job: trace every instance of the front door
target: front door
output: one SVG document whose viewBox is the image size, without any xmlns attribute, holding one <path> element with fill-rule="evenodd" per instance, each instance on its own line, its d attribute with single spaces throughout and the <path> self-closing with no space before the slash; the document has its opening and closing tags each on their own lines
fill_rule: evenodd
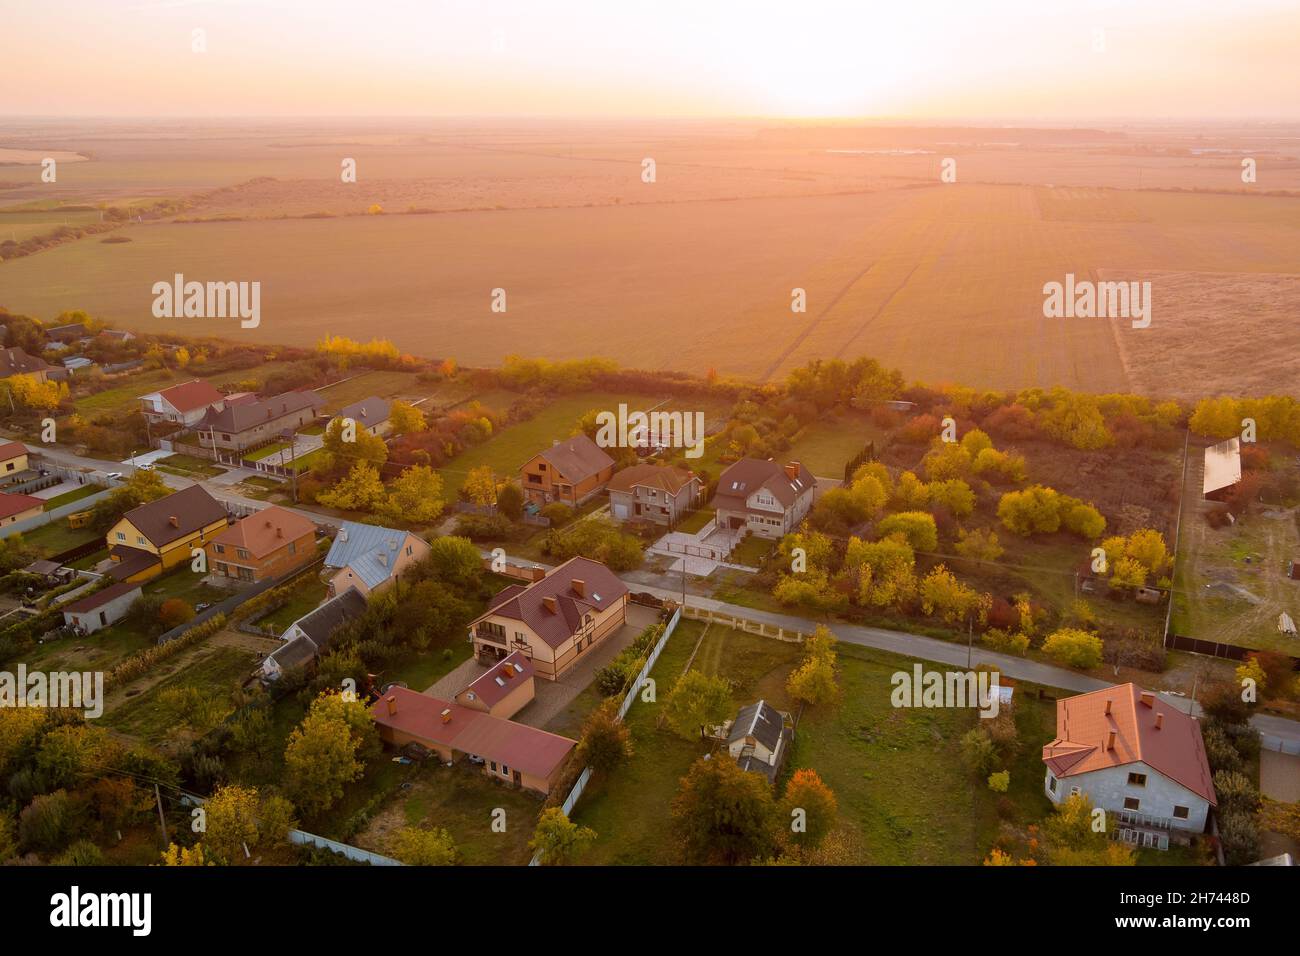
<svg viewBox="0 0 1300 956">
<path fill-rule="evenodd" d="M 518 770 L 512 772 L 513 783 L 517 786 L 521 786 L 522 781 L 521 774 Z"/>
</svg>

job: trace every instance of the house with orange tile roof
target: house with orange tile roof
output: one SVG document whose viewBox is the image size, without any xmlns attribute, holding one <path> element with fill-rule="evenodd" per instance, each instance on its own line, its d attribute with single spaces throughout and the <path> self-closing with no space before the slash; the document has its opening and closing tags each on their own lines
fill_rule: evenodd
<svg viewBox="0 0 1300 956">
<path fill-rule="evenodd" d="M 251 583 L 281 576 L 312 561 L 315 556 L 316 525 L 302 514 L 277 506 L 272 506 L 243 518 L 220 533 L 205 544 L 210 572 L 216 577 Z"/>
<path fill-rule="evenodd" d="M 1086 794 L 1094 806 L 1116 815 L 1116 826 L 1134 835 L 1129 841 L 1155 846 L 1161 832 L 1203 833 L 1210 808 L 1218 805 L 1198 721 L 1161 696 L 1128 683 L 1057 701 L 1056 738 L 1043 747 L 1042 758 L 1046 766 L 1045 793 L 1056 804 L 1076 794 Z"/>
<path fill-rule="evenodd" d="M 576 741 L 500 717 L 488 712 L 426 695 L 400 686 L 394 686 L 372 704 L 371 711 L 382 742 L 397 749 L 415 743 L 438 755 L 443 762 L 450 764 L 464 756 L 481 765 L 484 773 L 504 783 L 546 794 L 556 785 Z"/>
<path fill-rule="evenodd" d="M 613 476 L 608 485 L 612 515 L 615 519 L 625 521 L 645 521 L 667 526 L 674 526 L 700 503 L 703 492 L 703 482 L 693 472 L 680 467 L 642 463 L 621 470 Z"/>
</svg>

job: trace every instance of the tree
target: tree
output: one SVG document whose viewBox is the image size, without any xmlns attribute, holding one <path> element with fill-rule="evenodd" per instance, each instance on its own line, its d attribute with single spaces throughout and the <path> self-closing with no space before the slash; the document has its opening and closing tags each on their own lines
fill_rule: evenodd
<svg viewBox="0 0 1300 956">
<path fill-rule="evenodd" d="M 483 573 L 483 559 L 475 545 L 468 538 L 448 535 L 439 537 L 430 543 L 430 550 L 426 560 L 438 580 L 467 589 L 479 587 Z"/>
<path fill-rule="evenodd" d="M 963 530 L 959 535 L 958 541 L 954 544 L 954 548 L 958 555 L 971 560 L 985 562 L 993 562 L 1002 556 L 1005 550 L 1001 545 L 995 532 L 985 529 L 977 529 L 969 532 Z"/>
<path fill-rule="evenodd" d="M 996 748 L 990 736 L 982 726 L 977 726 L 969 731 L 961 738 L 960 747 L 963 761 L 972 774 L 978 777 L 986 777 L 996 765 L 998 758 Z"/>
<path fill-rule="evenodd" d="M 395 858 L 410 866 L 448 866 L 455 863 L 457 850 L 453 837 L 447 830 L 442 828 L 426 829 L 414 827 L 404 827 L 396 832 L 393 838 L 392 851 Z"/>
<path fill-rule="evenodd" d="M 1043 824 L 1043 851 L 1047 861 L 1054 865 L 1073 865 L 1133 866 L 1136 861 L 1131 847 L 1120 842 L 1110 840 L 1104 830 L 1094 829 L 1093 806 L 1086 794 L 1077 794 L 1057 805 L 1055 811 Z"/>
<path fill-rule="evenodd" d="M 815 770 L 806 768 L 797 769 L 787 785 L 783 801 L 783 809 L 787 824 L 792 827 L 790 839 L 796 844 L 806 848 L 814 848 L 820 845 L 833 828 L 837 820 L 838 806 L 834 793 L 821 779 Z"/>
<path fill-rule="evenodd" d="M 347 702 L 339 695 L 324 694 L 315 700 L 300 725 L 291 732 L 285 754 L 286 786 L 298 807 L 309 813 L 325 810 L 343 796 L 343 785 L 361 777 L 364 767 L 360 757 L 365 750 L 378 750 L 377 736 L 368 710 L 359 701 Z"/>
<path fill-rule="evenodd" d="M 1036 533 L 1053 533 L 1059 529 L 1061 521 L 1059 495 L 1055 490 L 1039 485 L 1034 485 L 1023 490 L 1007 492 L 1001 498 L 998 508 L 998 516 L 1005 527 L 1017 534 L 1027 536 Z"/>
<path fill-rule="evenodd" d="M 163 602 L 158 613 L 158 619 L 164 631 L 170 630 L 193 619 L 196 613 L 193 607 L 187 602 L 180 598 L 170 598 Z"/>
<path fill-rule="evenodd" d="M 938 545 L 938 534 L 936 522 L 932 515 L 919 511 L 905 511 L 890 515 L 879 522 L 876 527 L 878 537 L 885 538 L 896 533 L 902 534 L 915 551 L 932 552 L 936 550 Z"/>
<path fill-rule="evenodd" d="M 412 465 L 404 470 L 389 486 L 387 496 L 379 507 L 380 514 L 388 520 L 415 523 L 426 523 L 434 521 L 442 513 L 445 503 L 442 497 L 443 489 L 441 476 L 428 465 Z"/>
<path fill-rule="evenodd" d="M 683 738 L 704 738 L 708 729 L 721 724 L 732 715 L 734 707 L 729 683 L 722 677 L 705 675 L 701 670 L 690 670 L 677 680 L 666 702 L 666 718 L 671 728 Z"/>
<path fill-rule="evenodd" d="M 470 470 L 461 490 L 464 497 L 472 503 L 482 506 L 492 505 L 497 499 L 497 481 L 491 465 L 483 465 Z"/>
<path fill-rule="evenodd" d="M 583 725 L 577 750 L 580 761 L 597 773 L 606 773 L 633 754 L 633 746 L 630 730 L 618 717 L 619 700 L 611 697 L 590 713 Z"/>
<path fill-rule="evenodd" d="M 921 581 L 920 592 L 923 612 L 927 615 L 937 614 L 947 623 L 972 622 L 986 612 L 991 600 L 987 595 L 982 595 L 969 586 L 962 583 L 943 565 L 938 565 Z"/>
<path fill-rule="evenodd" d="M 26 374 L 16 374 L 3 380 L 10 396 L 16 404 L 33 411 L 56 411 L 61 403 L 69 397 L 70 391 L 67 383 L 53 380 L 41 381 L 34 375 Z"/>
<path fill-rule="evenodd" d="M 414 406 L 400 400 L 391 402 L 389 417 L 390 429 L 394 435 L 414 434 L 425 430 L 427 426 L 424 416 L 420 410 Z"/>
<path fill-rule="evenodd" d="M 1056 662 L 1062 665 L 1085 670 L 1090 670 L 1100 666 L 1102 662 L 1103 643 L 1101 639 L 1081 630 L 1070 628 L 1062 628 L 1051 634 L 1044 642 L 1042 650 Z"/>
<path fill-rule="evenodd" d="M 201 843 L 197 844 L 192 847 L 184 847 L 171 842 L 168 847 L 162 854 L 161 858 L 163 866 L 211 866 L 216 865 L 213 861 L 209 860 Z"/>
<path fill-rule="evenodd" d="M 975 505 L 975 494 L 964 480 L 954 479 L 932 482 L 927 489 L 931 506 L 945 506 L 955 517 L 967 517 L 973 512 Z"/>
<path fill-rule="evenodd" d="M 377 468 L 366 461 L 355 461 L 346 477 L 336 483 L 331 490 L 316 493 L 317 502 L 326 507 L 359 511 L 372 511 L 387 502 L 388 498 Z"/>
<path fill-rule="evenodd" d="M 544 810 L 539 819 L 529 846 L 539 857 L 539 862 L 545 865 L 563 865 L 574 861 L 586 853 L 597 837 L 596 832 L 588 827 L 582 827 L 572 823 L 560 808 L 552 807 Z"/>
<path fill-rule="evenodd" d="M 524 503 L 523 494 L 519 487 L 512 482 L 505 482 L 498 491 L 496 501 L 498 513 L 511 521 L 517 521 L 522 517 Z"/>
<path fill-rule="evenodd" d="M 96 503 L 93 509 L 92 525 L 97 531 L 105 532 L 120 519 L 123 514 L 143 504 L 166 497 L 172 492 L 165 483 L 161 474 L 151 470 L 137 470 L 121 485 L 113 489 L 107 497 Z"/>
<path fill-rule="evenodd" d="M 773 854 L 776 848 L 778 828 L 775 803 L 770 786 L 764 776 L 744 771 L 724 754 L 696 760 L 682 781 L 671 808 L 672 828 L 681 845 L 685 862 L 692 864 L 738 865 Z"/>
<path fill-rule="evenodd" d="M 211 854 L 218 860 L 229 865 L 245 861 L 244 846 L 251 852 L 258 844 L 258 827 L 259 797 L 257 789 L 228 785 L 218 789 L 204 807 L 206 825 L 203 840 Z"/>
<path fill-rule="evenodd" d="M 804 641 L 804 653 L 801 663 L 790 675 L 787 681 L 787 693 L 793 698 L 814 706 L 832 701 L 839 695 L 835 675 L 837 659 L 834 634 L 824 625 L 818 625 L 815 631 Z"/>
<path fill-rule="evenodd" d="M 329 422 L 322 440 L 330 471 L 341 472 L 359 462 L 367 462 L 377 468 L 388 460 L 388 446 L 381 437 L 373 434 L 360 424 L 354 422 L 351 428 L 344 428 L 344 418 L 336 417 Z"/>
</svg>

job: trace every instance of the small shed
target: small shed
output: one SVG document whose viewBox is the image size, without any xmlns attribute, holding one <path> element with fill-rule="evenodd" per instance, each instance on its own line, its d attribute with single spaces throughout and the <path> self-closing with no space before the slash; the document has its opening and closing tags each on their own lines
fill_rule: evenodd
<svg viewBox="0 0 1300 956">
<path fill-rule="evenodd" d="M 1279 616 L 1278 627 L 1279 632 L 1285 635 L 1297 635 L 1297 630 L 1296 625 L 1293 619 L 1287 613 L 1283 612 Z"/>
<path fill-rule="evenodd" d="M 124 617 L 134 602 L 142 596 L 141 584 L 122 581 L 91 594 L 62 608 L 65 625 L 74 627 L 87 634 L 112 625 Z"/>
<path fill-rule="evenodd" d="M 1204 453 L 1203 497 L 1210 500 L 1222 501 L 1228 498 L 1242 479 L 1242 468 L 1239 438 L 1232 438 L 1223 442 L 1207 447 Z"/>
</svg>

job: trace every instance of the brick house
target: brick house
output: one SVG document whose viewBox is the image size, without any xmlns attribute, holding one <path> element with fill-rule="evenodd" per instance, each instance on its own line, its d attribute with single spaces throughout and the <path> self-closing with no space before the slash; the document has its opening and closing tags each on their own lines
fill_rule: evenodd
<svg viewBox="0 0 1300 956">
<path fill-rule="evenodd" d="M 522 489 L 527 500 L 540 507 L 556 501 L 576 507 L 602 492 L 614 473 L 614 460 L 587 435 L 579 434 L 563 441 L 558 441 L 532 458 L 520 468 Z"/>
<path fill-rule="evenodd" d="M 315 392 L 288 392 L 278 396 L 233 404 L 228 402 L 223 409 L 210 408 L 195 426 L 201 446 L 238 454 L 278 439 L 286 432 L 293 432 L 314 422 L 319 408 L 325 403 Z"/>
<path fill-rule="evenodd" d="M 240 520 L 211 539 L 206 546 L 210 571 L 214 576 L 251 583 L 281 576 L 312 561 L 315 556 L 316 529 L 313 522 L 300 514 L 278 506 L 272 506 Z"/>
</svg>

